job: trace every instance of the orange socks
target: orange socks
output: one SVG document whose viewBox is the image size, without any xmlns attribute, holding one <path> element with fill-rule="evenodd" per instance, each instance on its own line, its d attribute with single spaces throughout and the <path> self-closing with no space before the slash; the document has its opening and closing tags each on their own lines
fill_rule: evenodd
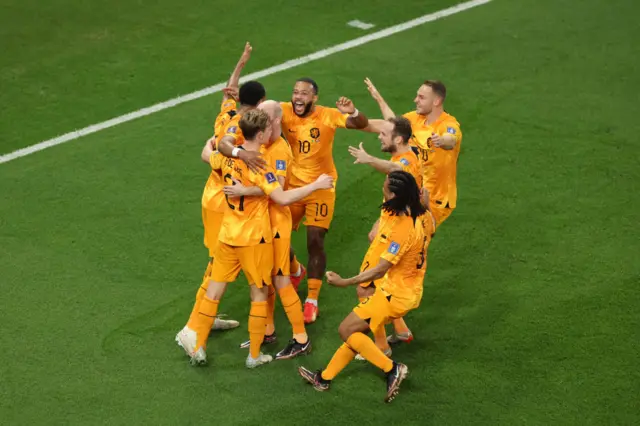
<svg viewBox="0 0 640 426">
<path fill-rule="evenodd" d="M 202 283 L 197 292 L 194 306 L 190 315 L 190 320 L 196 316 L 197 316 L 200 302 L 204 296 L 206 292 L 209 285 L 209 280 L 211 272 L 212 266 L 212 260 L 208 264 L 204 274 Z"/>
<path fill-rule="evenodd" d="M 307 278 L 308 288 L 308 294 L 307 298 L 310 299 L 315 300 L 317 301 L 322 284 L 322 280 L 320 279 L 309 278 L 308 280 Z"/>
<path fill-rule="evenodd" d="M 384 352 L 385 350 L 389 349 L 385 327 L 384 325 L 381 325 L 378 329 L 373 331 L 376 346 L 382 351 Z"/>
<path fill-rule="evenodd" d="M 395 320 L 394 319 L 393 323 L 396 334 L 406 334 L 410 333 L 410 331 L 403 318 L 399 318 Z"/>
<path fill-rule="evenodd" d="M 186 325 L 197 333 L 197 340 L 196 349 L 205 346 L 208 336 L 217 314 L 219 301 L 209 299 L 208 297 L 204 296 L 200 302 L 197 310 L 197 314 L 192 319 L 191 317 Z"/>
<path fill-rule="evenodd" d="M 357 352 L 368 361 L 382 370 L 386 373 L 390 371 L 393 367 L 393 361 L 386 356 L 384 354 L 376 345 L 372 340 L 362 333 L 356 332 L 349 337 L 346 342 L 353 350 Z"/>
<path fill-rule="evenodd" d="M 301 266 L 296 256 L 294 254 L 293 259 L 290 263 L 290 273 L 293 275 L 298 274 L 296 273 L 300 270 L 300 266 Z"/>
<path fill-rule="evenodd" d="M 267 301 L 262 302 L 251 302 L 251 307 L 249 315 L 248 328 L 250 339 L 250 354 L 253 359 L 257 358 L 260 354 L 261 345 L 264 339 L 265 327 L 267 312 Z"/>
<path fill-rule="evenodd" d="M 354 358 L 356 354 L 349 346 L 348 344 L 344 343 L 340 347 L 335 353 L 326 368 L 322 371 L 321 376 L 324 380 L 331 380 L 345 368 Z"/>
<path fill-rule="evenodd" d="M 269 286 L 269 292 L 267 302 L 267 309 L 265 335 L 272 335 L 275 331 L 274 316 L 276 296 L 276 292 L 273 286 Z"/>
<path fill-rule="evenodd" d="M 301 302 L 298 295 L 292 285 L 290 284 L 278 291 L 280 299 L 286 314 L 292 327 L 294 336 L 298 342 L 304 344 L 308 339 L 305 328 Z"/>
</svg>

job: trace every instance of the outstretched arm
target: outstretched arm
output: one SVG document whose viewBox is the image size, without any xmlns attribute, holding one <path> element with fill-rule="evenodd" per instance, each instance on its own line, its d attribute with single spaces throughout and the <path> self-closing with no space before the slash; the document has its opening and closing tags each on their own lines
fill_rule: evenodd
<svg viewBox="0 0 640 426">
<path fill-rule="evenodd" d="M 370 93 L 373 98 L 378 104 L 384 119 L 394 118 L 395 114 L 388 105 L 384 99 L 380 94 L 369 78 L 365 78 L 365 83 Z"/>
<path fill-rule="evenodd" d="M 299 188 L 292 189 L 285 191 L 280 187 L 271 192 L 270 197 L 273 201 L 280 205 L 289 205 L 306 197 L 316 190 L 325 189 L 329 189 L 333 187 L 333 179 L 330 175 L 323 174 L 312 183 Z"/>
<path fill-rule="evenodd" d="M 368 119 L 365 114 L 357 110 L 354 104 L 350 99 L 345 97 L 341 97 L 336 103 L 337 109 L 343 114 L 350 114 L 346 121 L 345 127 L 349 129 L 364 129 L 368 124 Z"/>
<path fill-rule="evenodd" d="M 248 41 L 245 45 L 244 50 L 240 58 L 237 63 L 235 68 L 230 77 L 227 83 L 227 88 L 223 89 L 224 95 L 222 100 L 233 98 L 237 100 L 237 94 L 239 87 L 239 81 L 241 73 L 244 67 L 250 58 L 252 47 Z"/>
<path fill-rule="evenodd" d="M 329 271 L 326 273 L 327 281 L 330 284 L 339 287 L 344 287 L 361 284 L 361 283 L 374 281 L 383 277 L 392 266 L 392 263 L 386 260 L 381 258 L 378 264 L 372 268 L 368 269 L 353 277 L 345 279 L 335 272 Z"/>
<path fill-rule="evenodd" d="M 356 159 L 353 164 L 367 164 L 369 165 L 381 173 L 388 174 L 394 171 L 399 171 L 403 170 L 401 165 L 390 161 L 381 159 L 373 156 L 369 154 L 365 151 L 363 147 L 363 143 L 361 142 L 358 148 L 349 146 L 349 153 Z"/>
</svg>

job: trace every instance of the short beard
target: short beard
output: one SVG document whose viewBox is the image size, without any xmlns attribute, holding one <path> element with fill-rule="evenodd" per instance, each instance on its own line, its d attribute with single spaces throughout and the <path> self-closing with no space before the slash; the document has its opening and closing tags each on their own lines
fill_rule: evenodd
<svg viewBox="0 0 640 426">
<path fill-rule="evenodd" d="M 310 102 L 306 104 L 304 110 L 302 114 L 298 114 L 296 113 L 297 116 L 302 117 L 307 116 L 313 106 L 313 102 Z M 292 104 L 294 108 L 294 114 L 295 112 L 295 106 L 292 100 Z"/>
</svg>

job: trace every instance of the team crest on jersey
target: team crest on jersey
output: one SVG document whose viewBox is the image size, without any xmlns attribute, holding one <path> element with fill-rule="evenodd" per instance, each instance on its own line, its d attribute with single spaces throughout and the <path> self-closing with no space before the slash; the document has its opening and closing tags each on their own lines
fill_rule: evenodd
<svg viewBox="0 0 640 426">
<path fill-rule="evenodd" d="M 276 160 L 276 170 L 278 170 L 282 171 L 286 170 L 286 162 L 283 160 Z"/>
<path fill-rule="evenodd" d="M 398 243 L 394 242 L 392 242 L 389 247 L 388 252 L 395 255 L 396 254 L 399 252 L 400 246 Z"/>
<path fill-rule="evenodd" d="M 320 131 L 319 129 L 314 127 L 310 129 L 310 137 L 316 141 L 317 143 L 318 141 L 316 140 L 320 138 Z"/>
<path fill-rule="evenodd" d="M 274 174 L 270 172 L 269 172 L 265 174 L 265 177 L 268 183 L 274 183 L 276 180 L 276 178 Z"/>
<path fill-rule="evenodd" d="M 448 133 L 455 135 L 456 133 L 456 132 L 455 128 L 451 127 L 448 127 L 447 130 Z"/>
<path fill-rule="evenodd" d="M 409 163 L 407 159 L 403 158 L 401 158 L 399 162 L 405 166 L 409 166 Z"/>
<path fill-rule="evenodd" d="M 237 131 L 237 126 L 232 126 L 228 129 L 227 133 L 231 133 L 235 134 Z"/>
</svg>

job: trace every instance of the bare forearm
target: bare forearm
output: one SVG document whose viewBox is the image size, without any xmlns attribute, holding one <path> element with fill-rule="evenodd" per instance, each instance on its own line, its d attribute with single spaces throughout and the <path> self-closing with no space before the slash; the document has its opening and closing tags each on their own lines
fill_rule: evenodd
<svg viewBox="0 0 640 426">
<path fill-rule="evenodd" d="M 368 119 L 368 124 L 365 128 L 361 129 L 362 131 L 374 133 L 380 133 L 382 128 L 382 126 L 385 122 L 385 120 L 379 119 L 370 119 L 369 121 Z"/>
<path fill-rule="evenodd" d="M 368 164 L 375 169 L 381 173 L 388 174 L 394 171 L 402 171 L 402 167 L 398 164 L 390 161 L 371 156 L 371 160 Z"/>
<path fill-rule="evenodd" d="M 205 144 L 201 153 L 201 157 L 202 161 L 208 164 L 209 164 L 210 159 L 211 155 L 212 154 L 214 149 L 212 143 L 213 138 L 208 140 Z"/>
<path fill-rule="evenodd" d="M 395 117 L 395 113 L 393 111 L 382 97 L 378 98 L 380 99 L 376 99 L 382 114 L 385 120 L 388 119 L 393 118 Z"/>
<path fill-rule="evenodd" d="M 251 186 L 249 187 L 245 187 L 244 194 L 244 196 L 260 196 L 264 195 L 264 193 L 260 187 L 256 186 Z"/>
<path fill-rule="evenodd" d="M 272 193 L 271 198 L 278 204 L 285 206 L 289 205 L 306 197 L 315 191 L 316 187 L 314 183 L 298 188 L 292 189 L 285 191 L 280 191 Z"/>
<path fill-rule="evenodd" d="M 351 278 L 345 279 L 347 285 L 356 285 L 361 283 L 374 281 L 384 277 L 389 268 L 385 264 L 379 263 L 374 267 L 363 272 Z"/>
<path fill-rule="evenodd" d="M 235 148 L 234 144 L 228 139 L 224 136 L 218 143 L 218 144 L 217 148 L 220 153 L 226 157 L 231 158 L 232 158 L 233 149 Z"/>
<path fill-rule="evenodd" d="M 355 117 L 351 117 L 351 116 L 347 119 L 346 126 L 347 128 L 352 129 L 357 129 L 361 130 L 367 127 L 369 121 L 367 117 L 364 113 L 360 112 L 357 113 L 359 114 Z"/>
</svg>

